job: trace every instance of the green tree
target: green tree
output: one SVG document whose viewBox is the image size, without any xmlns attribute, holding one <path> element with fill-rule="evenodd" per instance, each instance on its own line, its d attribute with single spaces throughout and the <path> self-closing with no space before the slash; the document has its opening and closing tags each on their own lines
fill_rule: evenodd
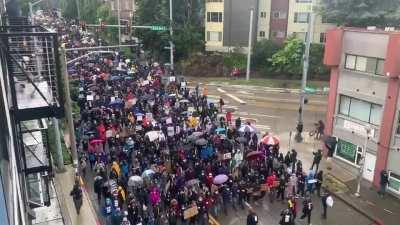
<svg viewBox="0 0 400 225">
<path fill-rule="evenodd" d="M 228 53 L 223 55 L 224 66 L 227 66 L 230 70 L 234 68 L 235 67 L 241 70 L 245 69 L 247 65 L 247 58 L 245 54 L 241 53 L 242 52 L 240 48 L 235 48 L 232 53 Z"/>
<path fill-rule="evenodd" d="M 60 0 L 60 7 L 62 11 L 63 17 L 67 18 L 68 19 L 76 19 L 78 18 L 76 2 L 75 0 Z"/>
<path fill-rule="evenodd" d="M 275 72 L 280 73 L 284 73 L 288 75 L 296 76 L 301 74 L 302 68 L 303 51 L 304 47 L 303 43 L 301 40 L 294 37 L 289 37 L 285 42 L 283 47 L 272 56 L 271 62 Z"/>
<path fill-rule="evenodd" d="M 398 26 L 400 23 L 400 5 L 398 0 L 322 0 L 321 8 L 320 10 L 323 16 L 325 16 L 329 21 L 340 25 L 364 27 L 367 26 L 376 26 L 380 27 L 391 26 Z"/>
<path fill-rule="evenodd" d="M 272 64 L 271 61 L 272 56 L 279 50 L 279 45 L 270 40 L 265 39 L 260 41 L 259 41 L 255 44 L 253 48 L 252 59 L 252 63 L 255 69 L 266 71 L 271 71 Z"/>
<path fill-rule="evenodd" d="M 310 51 L 310 55 L 309 72 L 310 78 L 320 79 L 324 79 L 323 80 L 328 78 L 329 69 L 323 64 L 324 52 L 324 45 L 322 44 L 311 44 Z"/>
</svg>

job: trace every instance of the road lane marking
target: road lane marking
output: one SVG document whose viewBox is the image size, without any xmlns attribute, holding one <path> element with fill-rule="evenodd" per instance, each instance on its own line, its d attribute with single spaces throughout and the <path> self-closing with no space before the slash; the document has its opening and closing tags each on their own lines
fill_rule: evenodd
<svg viewBox="0 0 400 225">
<path fill-rule="evenodd" d="M 246 102 L 231 94 L 227 93 L 226 94 L 226 95 L 233 99 L 241 104 L 246 104 Z"/>
<path fill-rule="evenodd" d="M 243 112 L 237 112 L 238 115 L 245 116 L 260 117 L 276 118 L 283 118 L 280 116 L 271 115 L 261 114 L 253 113 Z"/>
<path fill-rule="evenodd" d="M 226 93 L 226 91 L 220 88 L 217 88 L 218 91 L 222 93 Z"/>
</svg>

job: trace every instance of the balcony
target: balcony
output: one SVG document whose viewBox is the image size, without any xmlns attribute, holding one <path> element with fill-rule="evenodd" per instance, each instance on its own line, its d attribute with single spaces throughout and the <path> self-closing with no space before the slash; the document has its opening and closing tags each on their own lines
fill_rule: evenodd
<svg viewBox="0 0 400 225">
<path fill-rule="evenodd" d="M 2 54 L 5 56 L 8 73 L 8 79 L 10 84 L 12 104 L 15 116 L 18 121 L 37 119 L 45 117 L 62 117 L 63 113 L 63 100 L 61 76 L 58 47 L 57 33 L 48 30 L 40 26 L 20 25 L 13 25 L 11 26 L 2 26 L 0 32 L 0 46 Z"/>
</svg>

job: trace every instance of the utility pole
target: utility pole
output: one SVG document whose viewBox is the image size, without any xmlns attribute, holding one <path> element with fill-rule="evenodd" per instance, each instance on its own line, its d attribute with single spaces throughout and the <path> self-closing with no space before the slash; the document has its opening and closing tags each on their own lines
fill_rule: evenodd
<svg viewBox="0 0 400 225">
<path fill-rule="evenodd" d="M 169 5 L 170 13 L 169 11 L 170 21 L 170 28 L 169 26 L 170 34 L 170 38 L 171 40 L 169 41 L 170 47 L 170 68 L 172 72 L 174 69 L 174 52 L 173 54 L 174 49 L 174 45 L 172 41 L 173 33 L 173 27 L 172 29 L 173 23 L 173 14 L 172 9 L 173 3 L 172 1 L 174 0 L 169 0 Z"/>
<path fill-rule="evenodd" d="M 303 57 L 303 64 L 302 81 L 301 86 L 299 114 L 298 122 L 297 127 L 297 132 L 295 138 L 297 142 L 301 142 L 303 140 L 302 133 L 304 127 L 303 119 L 304 115 L 305 91 L 308 71 L 309 65 L 309 59 L 310 47 L 312 40 L 314 32 L 314 22 L 315 16 L 313 12 L 310 12 L 306 37 L 305 44 L 305 51 Z"/>
<path fill-rule="evenodd" d="M 78 20 L 81 20 L 80 9 L 79 0 L 75 0 L 76 6 L 77 8 Z"/>
<path fill-rule="evenodd" d="M 72 107 L 70 93 L 69 85 L 69 81 L 67 67 L 66 53 L 65 48 L 61 48 L 60 53 L 61 53 L 61 57 L 62 70 L 61 68 L 64 85 L 65 103 L 64 108 L 65 106 L 65 112 L 68 124 L 69 133 L 70 141 L 70 145 L 71 153 L 73 161 L 73 165 L 75 168 L 80 168 L 78 167 L 79 163 L 78 154 L 76 145 L 75 132 L 74 123 L 72 113 Z M 79 174 L 79 169 L 77 170 Z"/>
<path fill-rule="evenodd" d="M 118 45 L 121 45 L 121 20 L 120 9 L 121 11 L 120 4 L 120 0 L 117 0 L 117 4 L 118 16 Z"/>
<path fill-rule="evenodd" d="M 249 81 L 250 77 L 250 72 L 251 54 L 252 42 L 253 18 L 253 9 L 251 9 L 250 12 L 250 20 L 249 29 L 248 42 L 248 46 L 247 63 L 246 76 L 246 80 Z"/>
<path fill-rule="evenodd" d="M 33 9 L 33 5 L 32 2 L 27 3 L 29 4 L 29 13 L 31 20 L 32 25 L 34 25 Z"/>
</svg>

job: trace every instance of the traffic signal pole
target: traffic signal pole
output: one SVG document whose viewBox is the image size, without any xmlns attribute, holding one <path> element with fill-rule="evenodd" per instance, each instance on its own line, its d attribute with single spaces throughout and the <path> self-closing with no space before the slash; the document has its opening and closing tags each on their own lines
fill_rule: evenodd
<svg viewBox="0 0 400 225">
<path fill-rule="evenodd" d="M 305 96 L 306 92 L 305 91 L 306 87 L 307 77 L 309 65 L 309 59 L 310 47 L 313 36 L 314 30 L 314 22 L 315 16 L 313 12 L 310 12 L 310 17 L 308 25 L 307 33 L 305 43 L 305 51 L 303 57 L 303 68 L 302 79 L 300 96 L 299 119 L 298 117 L 297 132 L 295 138 L 296 142 L 300 142 L 303 140 L 302 133 L 304 126 L 304 112 Z"/>
</svg>

